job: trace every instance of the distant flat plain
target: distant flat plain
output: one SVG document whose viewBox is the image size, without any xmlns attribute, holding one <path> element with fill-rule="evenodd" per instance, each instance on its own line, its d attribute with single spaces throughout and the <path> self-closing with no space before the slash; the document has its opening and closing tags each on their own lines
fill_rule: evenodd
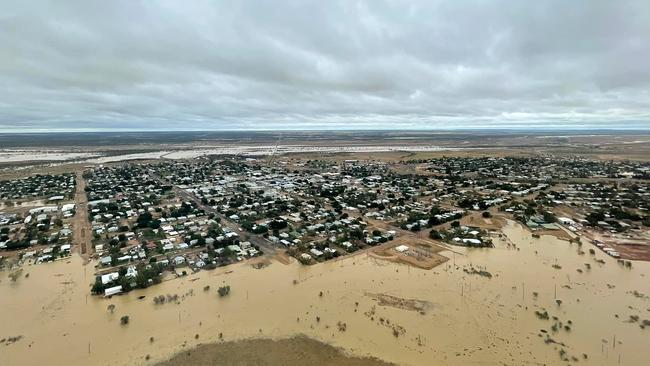
<svg viewBox="0 0 650 366">
<path fill-rule="evenodd" d="M 489 130 L 483 131 L 380 131 L 311 132 L 299 131 L 271 132 L 267 131 L 239 132 L 137 132 L 0 134 L 0 168 L 15 167 L 49 169 L 61 163 L 100 164 L 112 162 L 163 159 L 188 159 L 212 155 L 240 155 L 259 158 L 279 154 L 299 154 L 316 158 L 325 154 L 337 154 L 342 159 L 375 159 L 380 157 L 392 160 L 429 158 L 437 156 L 510 155 L 550 154 L 617 160 L 623 159 L 650 160 L 650 131 L 543 131 L 525 132 L 514 130 Z"/>
</svg>

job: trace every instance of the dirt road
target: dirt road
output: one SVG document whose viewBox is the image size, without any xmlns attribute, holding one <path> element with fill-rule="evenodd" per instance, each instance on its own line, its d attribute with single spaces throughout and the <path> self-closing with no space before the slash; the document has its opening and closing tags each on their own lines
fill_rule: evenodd
<svg viewBox="0 0 650 366">
<path fill-rule="evenodd" d="M 76 171 L 76 189 L 75 196 L 76 210 L 73 223 L 74 235 L 74 242 L 84 260 L 87 261 L 92 252 L 91 244 L 92 230 L 88 218 L 87 203 L 88 203 L 85 191 L 85 181 L 82 175 L 83 171 Z"/>
</svg>

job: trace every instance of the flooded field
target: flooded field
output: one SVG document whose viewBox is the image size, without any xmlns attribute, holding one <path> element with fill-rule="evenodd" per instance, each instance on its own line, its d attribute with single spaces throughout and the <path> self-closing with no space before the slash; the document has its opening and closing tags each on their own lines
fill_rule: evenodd
<svg viewBox="0 0 650 366">
<path fill-rule="evenodd" d="M 650 262 L 633 262 L 631 269 L 600 252 L 590 256 L 588 243 L 581 247 L 546 235 L 537 240 L 519 225 L 509 222 L 503 230 L 505 238 L 494 238 L 496 249 L 454 248 L 440 253 L 450 260 L 428 271 L 363 255 L 312 266 L 278 263 L 256 268 L 245 262 L 209 272 L 205 271 L 112 299 L 88 296 L 93 267 L 82 265 L 79 256 L 67 261 L 28 267 L 13 282 L 5 271 L 0 274 L 0 365 L 64 364 L 69 365 L 118 365 L 153 364 L 205 344 L 192 352 L 205 352 L 204 358 L 230 342 L 254 338 L 281 339 L 302 335 L 343 349 L 351 355 L 375 357 L 393 363 L 409 365 L 532 364 L 646 365 L 646 350 L 650 340 L 650 325 L 642 329 L 643 321 L 650 318 Z M 232 287 L 229 295 L 220 298 L 216 289 L 224 284 Z M 164 303 L 154 304 L 153 297 L 164 296 Z M 122 326 L 120 318 L 129 315 L 128 324 Z M 233 347 L 233 352 L 247 347 Z"/>
<path fill-rule="evenodd" d="M 97 155 L 93 153 L 78 152 L 58 150 L 8 150 L 4 149 L 0 151 L 0 161 L 4 163 L 31 161 L 62 161 L 93 157 Z"/>
</svg>

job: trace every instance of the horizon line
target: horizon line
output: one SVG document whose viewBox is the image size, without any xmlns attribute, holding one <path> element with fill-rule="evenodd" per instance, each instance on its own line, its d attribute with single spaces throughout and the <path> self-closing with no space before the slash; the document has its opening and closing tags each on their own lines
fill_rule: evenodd
<svg viewBox="0 0 650 366">
<path fill-rule="evenodd" d="M 277 133 L 290 132 L 318 132 L 341 133 L 364 132 L 466 132 L 489 131 L 496 132 L 500 131 L 533 132 L 561 132 L 565 131 L 578 132 L 583 131 L 587 132 L 592 131 L 611 131 L 632 132 L 637 131 L 650 133 L 650 126 L 646 127 L 641 127 L 637 126 L 631 127 L 586 127 L 582 126 L 578 127 L 562 127 L 530 126 L 522 127 L 516 126 L 508 127 L 497 126 L 493 127 L 466 127 L 444 128 L 364 128 L 338 129 L 275 129 L 271 128 L 247 129 L 135 129 L 131 128 L 127 129 L 44 129 L 18 130 L 9 130 L 1 131 L 0 135 L 19 134 L 45 134 L 68 133 L 140 133 L 144 132 L 157 133 L 203 133 L 226 132 L 273 132 Z"/>
</svg>

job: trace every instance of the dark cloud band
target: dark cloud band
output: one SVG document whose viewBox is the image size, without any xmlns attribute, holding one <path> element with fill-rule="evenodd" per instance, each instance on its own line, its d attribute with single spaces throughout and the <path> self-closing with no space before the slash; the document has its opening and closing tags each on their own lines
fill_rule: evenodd
<svg viewBox="0 0 650 366">
<path fill-rule="evenodd" d="M 240 1 L 236 2 L 180 1 L 9 1 L 0 16 L 0 127 L 7 131 L 36 130 L 151 129 L 234 129 L 458 128 L 513 126 L 622 127 L 650 128 L 650 41 L 650 2 L 646 1 L 379 1 Z"/>
</svg>

